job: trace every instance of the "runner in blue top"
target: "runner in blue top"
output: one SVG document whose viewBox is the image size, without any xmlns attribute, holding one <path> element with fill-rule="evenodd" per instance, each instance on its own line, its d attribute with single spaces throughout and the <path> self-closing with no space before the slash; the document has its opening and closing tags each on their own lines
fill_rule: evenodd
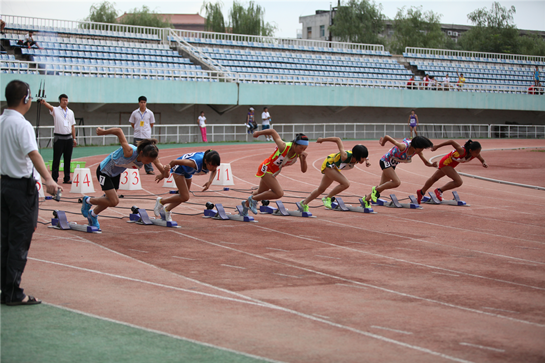
<svg viewBox="0 0 545 363">
<path fill-rule="evenodd" d="M 418 137 L 417 129 L 416 129 L 418 125 L 418 117 L 415 112 L 415 110 L 411 110 L 411 113 L 408 120 L 408 124 L 410 128 L 410 137 L 412 140 L 413 136 L 413 130 L 416 137 L 417 135 Z"/>
<path fill-rule="evenodd" d="M 401 182 L 396 173 L 395 169 L 398 163 L 411 163 L 413 155 L 418 155 L 427 167 L 437 167 L 437 162 L 432 163 L 422 155 L 424 149 L 433 147 L 433 143 L 428 138 L 421 136 L 416 136 L 413 140 L 405 139 L 401 142 L 399 142 L 387 135 L 386 135 L 379 140 L 380 145 L 384 146 L 387 141 L 395 145 L 380 159 L 379 164 L 382 170 L 380 185 L 372 188 L 372 192 L 365 196 L 364 200 L 366 207 L 370 207 L 370 201 L 376 202 L 382 192 L 387 189 L 393 189 L 400 186 Z"/>
<path fill-rule="evenodd" d="M 157 139 L 145 139 L 139 142 L 137 147 L 128 143 L 121 129 L 116 128 L 105 130 L 99 127 L 96 131 L 97 135 L 116 135 L 121 143 L 121 147 L 107 156 L 99 165 L 96 172 L 97 178 L 105 195 L 98 198 L 92 198 L 88 196 L 83 197 L 81 210 L 84 217 L 88 218 L 89 224 L 100 229 L 100 225 L 98 221 L 98 214 L 109 207 L 114 207 L 120 202 L 116 192 L 119 188 L 120 178 L 121 174 L 128 168 L 135 169 L 139 169 L 145 164 L 153 162 L 159 170 L 164 173 L 164 169 L 157 158 L 158 154 Z M 155 178 L 158 181 L 164 178 L 161 174 Z M 97 206 L 91 211 L 92 205 Z"/>
<path fill-rule="evenodd" d="M 204 152 L 188 153 L 170 162 L 165 167 L 164 177 L 168 177 L 169 170 L 171 171 L 179 193 L 170 197 L 164 198 L 158 197 L 156 203 L 154 210 L 155 216 L 163 218 L 167 221 L 172 221 L 171 212 L 178 205 L 190 199 L 190 191 L 193 175 L 202 175 L 210 173 L 209 181 L 204 184 L 202 191 L 206 191 L 212 183 L 216 175 L 216 171 L 221 162 L 220 156 L 218 152 L 213 150 L 208 150 Z"/>
</svg>

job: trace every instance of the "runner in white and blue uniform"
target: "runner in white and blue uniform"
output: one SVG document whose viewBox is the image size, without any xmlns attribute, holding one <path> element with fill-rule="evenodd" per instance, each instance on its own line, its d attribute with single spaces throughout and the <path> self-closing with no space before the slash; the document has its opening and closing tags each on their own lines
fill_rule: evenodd
<svg viewBox="0 0 545 363">
<path fill-rule="evenodd" d="M 82 199 L 82 215 L 89 219 L 89 224 L 100 229 L 100 225 L 98 221 L 98 214 L 109 207 L 114 207 L 120 202 L 116 192 L 119 188 L 121 174 L 127 169 L 139 169 L 145 164 L 153 162 L 161 173 L 156 178 L 157 181 L 161 180 L 166 172 L 157 158 L 158 154 L 157 139 L 145 139 L 139 142 L 138 147 L 128 143 L 121 129 L 116 128 L 105 130 L 101 128 L 97 128 L 97 135 L 113 135 L 117 136 L 122 146 L 110 154 L 101 162 L 96 171 L 96 175 L 99 183 L 105 195 L 98 198 L 92 198 L 86 195 Z M 92 205 L 97 206 L 91 211 Z M 82 179 L 80 182 L 85 183 Z"/>
<path fill-rule="evenodd" d="M 188 153 L 172 161 L 164 167 L 169 168 L 178 189 L 178 194 L 165 198 L 158 197 L 155 205 L 154 212 L 157 217 L 163 218 L 167 221 L 172 221 L 171 212 L 178 205 L 190 199 L 190 191 L 193 175 L 204 175 L 210 173 L 208 182 L 203 185 L 202 191 L 206 191 L 212 183 L 216 175 L 216 170 L 219 166 L 221 162 L 219 154 L 213 150 L 208 150 L 204 152 Z"/>
</svg>

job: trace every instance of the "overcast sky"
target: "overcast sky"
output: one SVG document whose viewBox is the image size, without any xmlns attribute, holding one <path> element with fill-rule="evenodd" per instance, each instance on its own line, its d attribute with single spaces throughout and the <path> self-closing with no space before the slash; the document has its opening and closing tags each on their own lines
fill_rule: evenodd
<svg viewBox="0 0 545 363">
<path fill-rule="evenodd" d="M 89 13 L 90 5 L 102 2 L 98 1 L 75 0 L 65 1 L 37 0 L 33 1 L 19 0 L 0 0 L 0 14 L 67 20 L 83 20 Z M 331 1 L 293 0 L 265 1 L 257 0 L 256 2 L 265 8 L 265 21 L 276 24 L 278 29 L 275 35 L 278 37 L 295 38 L 297 29 L 302 29 L 298 16 L 313 15 L 317 9 L 329 9 Z M 382 4 L 384 14 L 391 19 L 395 17 L 398 7 L 422 6 L 424 11 L 431 10 L 442 15 L 441 23 L 470 25 L 467 19 L 467 14 L 478 8 L 491 8 L 492 1 L 455 1 L 451 0 L 413 1 L 384 0 L 375 2 Z M 506 7 L 515 6 L 516 10 L 515 18 L 515 24 L 519 29 L 540 30 L 545 31 L 545 0 L 539 0 L 529 1 L 514 0 L 510 1 L 500 1 L 501 5 Z M 114 2 L 117 9 L 122 13 L 136 7 L 140 8 L 145 4 L 158 13 L 200 13 L 203 1 L 182 0 L 150 1 L 133 1 L 119 0 Z M 223 0 L 223 11 L 226 16 L 232 4 L 232 0 Z M 332 2 L 336 6 L 337 0 Z"/>
</svg>

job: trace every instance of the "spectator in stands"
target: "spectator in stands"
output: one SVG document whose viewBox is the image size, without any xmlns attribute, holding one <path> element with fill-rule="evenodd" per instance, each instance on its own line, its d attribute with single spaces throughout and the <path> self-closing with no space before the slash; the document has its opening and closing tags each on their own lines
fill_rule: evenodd
<svg viewBox="0 0 545 363">
<path fill-rule="evenodd" d="M 534 86 L 540 87 L 540 74 L 538 66 L 536 64 L 534 74 Z"/>
<path fill-rule="evenodd" d="M 458 80 L 457 85 L 460 88 L 462 88 L 464 85 L 466 81 L 466 80 L 463 73 L 459 74 L 457 71 Z"/>
<path fill-rule="evenodd" d="M 254 132 L 257 128 L 258 127 L 254 117 L 254 108 L 252 107 L 250 107 L 247 116 L 246 125 L 248 129 L 248 133 L 253 134 Z"/>
<path fill-rule="evenodd" d="M 138 98 L 139 104 L 139 108 L 132 113 L 129 120 L 134 131 L 134 136 L 133 145 L 137 146 L 140 141 L 147 139 L 151 139 L 151 132 L 155 122 L 154 114 L 151 110 L 147 109 L 147 99 L 145 96 L 141 96 Z M 153 176 L 154 172 L 151 163 L 149 163 L 144 165 L 146 173 Z"/>
<path fill-rule="evenodd" d="M 271 117 L 268 111 L 268 107 L 264 107 L 262 115 L 262 130 L 265 130 L 270 128 Z M 272 136 L 265 135 L 266 141 L 274 141 L 272 137 Z"/>
<path fill-rule="evenodd" d="M 40 47 L 37 42 L 34 41 L 33 36 L 33 31 L 29 31 L 24 40 L 23 45 L 27 46 L 29 49 L 34 45 L 39 49 L 44 49 Z"/>
<path fill-rule="evenodd" d="M 2 19 L 0 15 L 0 32 L 1 34 L 5 34 L 4 29 L 6 24 Z"/>
<path fill-rule="evenodd" d="M 415 77 L 413 74 L 409 80 L 408 79 L 407 85 L 407 89 L 411 90 L 416 89 L 416 86 Z"/>
<path fill-rule="evenodd" d="M 449 77 L 448 72 L 444 78 L 443 83 L 443 90 L 450 90 L 451 85 L 450 87 Z"/>
<path fill-rule="evenodd" d="M 429 77 L 430 79 L 430 89 L 433 90 L 437 90 L 437 82 L 434 77 L 435 76 L 431 76 Z"/>
<path fill-rule="evenodd" d="M 202 141 L 206 143 L 207 141 L 206 122 L 206 118 L 204 114 L 204 111 L 201 111 L 200 115 L 198 118 L 198 123 L 200 128 L 202 139 Z"/>
<path fill-rule="evenodd" d="M 539 83 L 536 85 L 531 85 L 528 89 L 528 94 L 535 95 L 533 94 L 540 95 L 544 94 L 544 88 L 540 86 L 542 85 Z"/>
<path fill-rule="evenodd" d="M 429 83 L 430 79 L 428 74 L 425 74 L 425 75 L 422 80 L 423 81 L 422 84 L 424 90 L 427 90 L 428 88 Z"/>
<path fill-rule="evenodd" d="M 74 112 L 67 107 L 69 100 L 67 94 L 61 94 L 59 97 L 59 106 L 54 107 L 43 99 L 39 102 L 45 106 L 53 117 L 54 125 L 53 154 L 53 163 L 51 167 L 53 181 L 57 182 L 59 175 L 59 169 L 61 157 L 64 155 L 64 184 L 71 184 L 70 175 L 71 155 L 72 157 L 73 147 L 77 145 L 75 129 L 75 119 Z"/>
</svg>

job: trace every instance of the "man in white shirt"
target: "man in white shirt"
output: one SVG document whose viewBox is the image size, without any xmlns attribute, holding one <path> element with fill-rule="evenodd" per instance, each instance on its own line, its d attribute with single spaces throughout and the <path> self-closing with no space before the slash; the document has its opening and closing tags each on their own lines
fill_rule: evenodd
<svg viewBox="0 0 545 363">
<path fill-rule="evenodd" d="M 147 103 L 147 98 L 144 96 L 140 96 L 138 100 L 139 102 L 139 108 L 132 113 L 130 117 L 129 121 L 134 130 L 134 139 L 133 144 L 137 147 L 138 142 L 142 140 L 151 138 L 151 132 L 155 122 L 154 113 L 146 107 Z M 151 163 L 144 165 L 146 173 L 153 175 L 154 173 L 153 168 Z"/>
<path fill-rule="evenodd" d="M 37 42 L 34 41 L 33 36 L 33 31 L 29 31 L 27 35 L 25 36 L 24 43 L 22 43 L 30 49 L 33 45 L 35 45 L 40 49 L 44 49 L 40 47 Z"/>
<path fill-rule="evenodd" d="M 42 99 L 40 102 L 47 108 L 53 117 L 54 123 L 53 159 L 53 163 L 51 168 L 52 172 L 52 177 L 55 182 L 58 182 L 60 161 L 63 154 L 64 156 L 64 184 L 71 184 L 70 175 L 71 155 L 72 157 L 73 147 L 77 145 L 75 130 L 75 117 L 73 111 L 67 107 L 69 100 L 67 94 L 61 94 L 59 97 L 59 106 L 54 107 Z"/>
<path fill-rule="evenodd" d="M 271 117 L 268 111 L 268 107 L 264 107 L 262 115 L 262 130 L 265 130 L 270 128 Z M 269 136 L 265 135 L 266 139 L 266 141 L 273 141 L 273 140 L 272 136 Z"/>
<path fill-rule="evenodd" d="M 0 117 L 0 146 L 1 220 L 1 302 L 9 306 L 14 305 L 32 305 L 42 303 L 31 295 L 25 295 L 20 285 L 22 276 L 27 260 L 28 252 L 34 231 L 37 225 L 38 211 L 38 192 L 33 174 L 34 167 L 41 176 L 43 186 L 49 194 L 54 194 L 59 190 L 63 191 L 54 181 L 50 175 L 38 150 L 35 133 L 31 124 L 24 118 L 24 114 L 30 109 L 32 99 L 29 86 L 24 82 L 13 80 L 6 87 L 5 95 L 8 107 Z"/>
</svg>

